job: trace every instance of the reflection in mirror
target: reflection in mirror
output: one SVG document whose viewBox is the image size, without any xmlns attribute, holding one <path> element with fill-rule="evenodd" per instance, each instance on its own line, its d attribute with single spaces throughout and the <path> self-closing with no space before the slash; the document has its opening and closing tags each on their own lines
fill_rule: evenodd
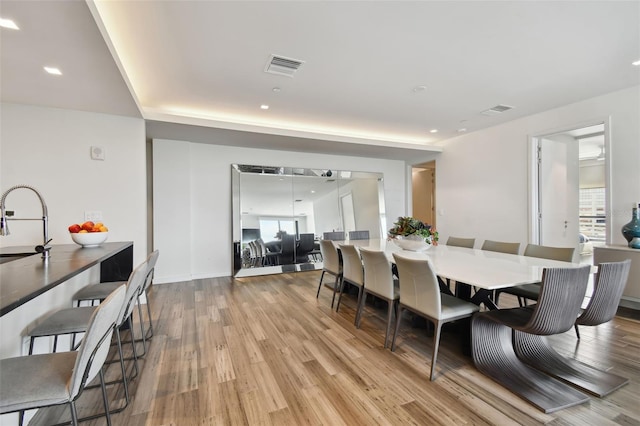
<svg viewBox="0 0 640 426">
<path fill-rule="evenodd" d="M 232 165 L 234 263 L 234 272 L 237 277 L 320 269 L 322 264 L 318 241 L 327 232 L 343 231 L 348 239 L 349 231 L 367 231 L 358 233 L 360 238 L 367 235 L 374 240 L 382 237 L 385 224 L 382 174 L 361 172 L 246 165 Z"/>
</svg>

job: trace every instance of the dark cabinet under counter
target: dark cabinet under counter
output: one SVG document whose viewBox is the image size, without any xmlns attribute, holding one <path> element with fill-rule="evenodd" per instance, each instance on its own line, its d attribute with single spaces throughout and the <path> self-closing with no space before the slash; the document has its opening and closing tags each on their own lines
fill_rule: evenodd
<svg viewBox="0 0 640 426">
<path fill-rule="evenodd" d="M 4 259 L 11 258 L 13 259 L 0 264 L 0 317 L 29 301 L 88 269 L 100 264 L 100 281 L 123 281 L 127 280 L 133 268 L 133 241 L 104 243 L 97 247 L 83 248 L 75 244 L 63 245 L 52 245 L 50 258 L 46 261 L 42 259 L 40 254 L 32 254 L 34 250 L 27 247 L 12 247 L 0 248 L 0 257 Z"/>
</svg>

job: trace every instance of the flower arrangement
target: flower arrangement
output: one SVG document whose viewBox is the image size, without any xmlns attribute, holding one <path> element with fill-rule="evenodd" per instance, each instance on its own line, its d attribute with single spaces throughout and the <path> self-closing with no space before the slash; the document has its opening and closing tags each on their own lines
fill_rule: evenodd
<svg viewBox="0 0 640 426">
<path fill-rule="evenodd" d="M 389 239 L 395 239 L 400 236 L 404 237 L 412 235 L 423 237 L 426 242 L 433 245 L 437 245 L 438 239 L 438 231 L 430 225 L 426 224 L 420 220 L 412 217 L 399 217 L 392 228 L 388 232 Z"/>
</svg>

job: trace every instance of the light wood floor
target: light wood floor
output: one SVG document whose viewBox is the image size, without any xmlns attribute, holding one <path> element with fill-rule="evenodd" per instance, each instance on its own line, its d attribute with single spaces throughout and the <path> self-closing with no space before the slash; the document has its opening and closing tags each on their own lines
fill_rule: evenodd
<svg viewBox="0 0 640 426">
<path fill-rule="evenodd" d="M 395 354 L 383 348 L 386 307 L 369 302 L 359 330 L 353 326 L 355 296 L 345 296 L 339 314 L 330 309 L 331 290 L 325 287 L 316 300 L 319 271 L 233 280 L 229 278 L 209 279 L 183 283 L 154 285 L 151 300 L 156 331 L 142 365 L 142 374 L 132 382 L 133 400 L 126 410 L 111 417 L 114 425 L 293 425 L 385 425 L 480 424 L 640 425 L 640 321 L 620 317 L 597 328 L 582 327 L 579 343 L 572 330 L 552 339 L 559 352 L 589 364 L 631 378 L 630 384 L 602 399 L 593 398 L 589 403 L 546 415 L 481 374 L 474 368 L 471 358 L 463 354 L 459 330 L 445 327 L 440 348 L 436 382 L 428 381 L 432 344 L 427 328 L 407 320 L 404 324 Z M 100 408 L 99 390 L 87 390 L 77 402 L 82 415 Z M 501 304 L 514 303 L 507 295 L 502 295 Z M 89 425 L 103 425 L 104 420 L 83 423 Z M 121 390 L 114 389 L 114 398 L 121 398 Z"/>
</svg>

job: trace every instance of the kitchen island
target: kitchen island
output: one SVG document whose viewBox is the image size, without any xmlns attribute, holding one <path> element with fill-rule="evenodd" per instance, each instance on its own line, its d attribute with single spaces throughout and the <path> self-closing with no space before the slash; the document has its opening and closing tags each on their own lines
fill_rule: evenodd
<svg viewBox="0 0 640 426">
<path fill-rule="evenodd" d="M 133 242 L 107 242 L 97 247 L 85 248 L 75 244 L 51 246 L 50 258 L 46 261 L 30 247 L 12 247 L 0 248 L 0 256 L 5 262 L 0 264 L 0 359 L 25 354 L 23 338 L 42 316 L 50 312 L 63 308 L 71 307 L 71 297 L 76 291 L 90 283 L 118 280 L 127 280 L 133 268 Z M 45 341 L 38 345 L 46 349 L 47 339 L 38 339 Z"/>
</svg>

